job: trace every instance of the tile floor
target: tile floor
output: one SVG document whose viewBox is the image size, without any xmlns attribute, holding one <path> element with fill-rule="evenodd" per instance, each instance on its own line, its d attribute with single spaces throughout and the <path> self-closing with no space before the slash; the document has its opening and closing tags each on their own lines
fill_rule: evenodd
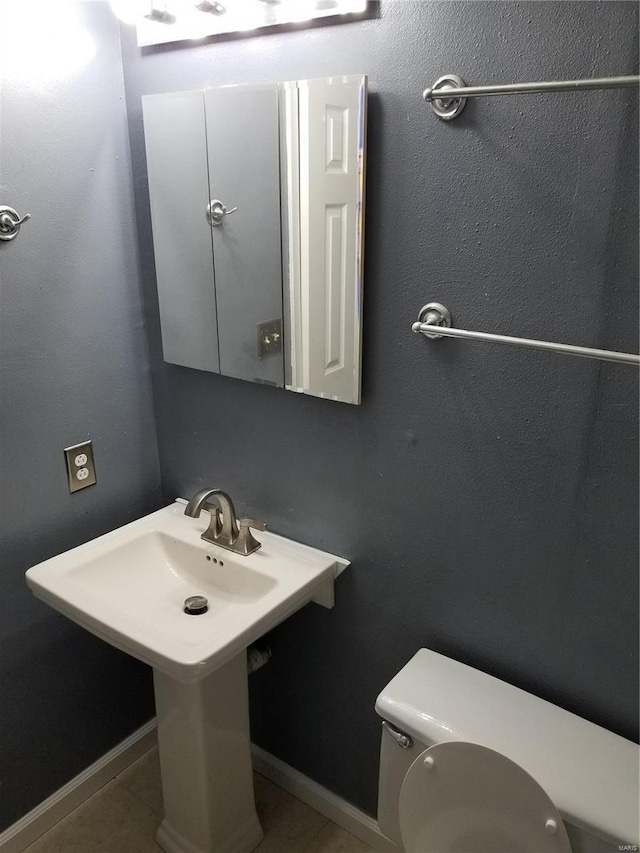
<svg viewBox="0 0 640 853">
<path fill-rule="evenodd" d="M 26 849 L 23 853 L 163 853 L 154 839 L 162 815 L 162 797 L 157 749 L 152 749 Z M 255 773 L 256 807 L 266 836 L 254 853 L 374 853 L 371 848 L 262 776 Z"/>
</svg>

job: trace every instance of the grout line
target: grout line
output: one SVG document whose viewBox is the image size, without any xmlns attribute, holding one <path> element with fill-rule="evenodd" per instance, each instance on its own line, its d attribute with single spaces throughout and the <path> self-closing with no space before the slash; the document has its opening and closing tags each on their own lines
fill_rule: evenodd
<svg viewBox="0 0 640 853">
<path fill-rule="evenodd" d="M 146 802 L 134 791 L 123 782 L 116 777 L 112 781 L 119 787 L 128 794 L 151 815 L 160 822 L 163 820 L 163 815 L 157 812 L 150 804 Z"/>
<path fill-rule="evenodd" d="M 133 764 L 126 768 L 114 778 L 120 785 L 154 815 L 161 821 L 164 817 L 164 813 L 158 811 L 149 803 L 142 798 L 137 791 L 132 788 L 122 777 L 126 775 L 133 767 L 151 754 L 154 750 L 157 751 L 157 746 L 153 745 L 147 752 L 142 754 Z M 161 781 L 158 779 L 160 787 L 161 789 Z"/>
<path fill-rule="evenodd" d="M 310 850 L 311 846 L 330 823 L 333 823 L 326 817 L 324 823 L 320 826 L 318 830 L 309 841 L 307 845 L 306 845 L 301 853 L 306 853 L 304 852 Z"/>
</svg>

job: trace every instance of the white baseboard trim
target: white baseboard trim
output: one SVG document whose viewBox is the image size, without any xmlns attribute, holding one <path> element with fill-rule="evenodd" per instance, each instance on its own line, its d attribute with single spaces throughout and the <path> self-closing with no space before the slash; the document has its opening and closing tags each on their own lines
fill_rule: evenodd
<svg viewBox="0 0 640 853">
<path fill-rule="evenodd" d="M 255 770 L 344 829 L 381 853 L 398 853 L 397 848 L 380 830 L 377 821 L 356 807 L 279 759 L 268 753 L 256 745 L 252 744 L 253 765 Z"/>
<path fill-rule="evenodd" d="M 152 719 L 45 800 L 22 818 L 0 834 L 0 853 L 19 853 L 93 794 L 125 769 L 153 746 L 156 740 L 156 720 Z"/>
</svg>

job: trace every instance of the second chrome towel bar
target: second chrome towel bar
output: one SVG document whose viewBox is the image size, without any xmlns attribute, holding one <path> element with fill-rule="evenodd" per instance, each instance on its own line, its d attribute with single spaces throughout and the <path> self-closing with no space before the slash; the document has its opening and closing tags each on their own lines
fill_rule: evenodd
<svg viewBox="0 0 640 853">
<path fill-rule="evenodd" d="M 598 349 L 488 333 L 470 331 L 451 327 L 452 319 L 449 310 L 440 303 L 432 302 L 424 306 L 419 313 L 419 320 L 412 325 L 413 331 L 431 339 L 446 337 L 459 338 L 553 352 L 566 355 L 632 365 L 640 368 L 640 355 Z"/>
</svg>

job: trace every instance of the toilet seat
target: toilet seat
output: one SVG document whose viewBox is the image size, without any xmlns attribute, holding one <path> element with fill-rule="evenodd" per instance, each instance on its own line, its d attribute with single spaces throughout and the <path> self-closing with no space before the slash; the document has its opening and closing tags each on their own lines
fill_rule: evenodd
<svg viewBox="0 0 640 853">
<path fill-rule="evenodd" d="M 452 741 L 437 744 L 423 751 L 409 768 L 401 789 L 399 811 L 401 835 L 406 853 L 571 853 L 570 843 L 561 817 L 543 788 L 521 767 L 498 752 L 473 743 Z"/>
</svg>

